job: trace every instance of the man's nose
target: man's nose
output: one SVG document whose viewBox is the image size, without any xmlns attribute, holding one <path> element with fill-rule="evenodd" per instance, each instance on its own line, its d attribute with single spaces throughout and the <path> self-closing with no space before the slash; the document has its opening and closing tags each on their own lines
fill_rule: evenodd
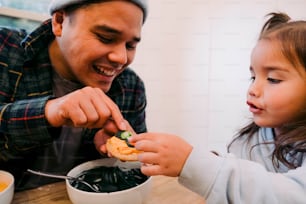
<svg viewBox="0 0 306 204">
<path fill-rule="evenodd" d="M 127 64 L 128 60 L 127 48 L 126 48 L 125 44 L 120 44 L 113 47 L 113 48 L 111 52 L 110 52 L 108 57 L 110 61 L 111 62 L 115 64 L 122 65 Z"/>
</svg>

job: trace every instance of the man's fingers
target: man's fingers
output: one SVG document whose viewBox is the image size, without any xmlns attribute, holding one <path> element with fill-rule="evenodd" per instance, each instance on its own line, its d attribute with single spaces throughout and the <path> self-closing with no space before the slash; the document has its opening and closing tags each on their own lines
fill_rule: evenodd
<svg viewBox="0 0 306 204">
<path fill-rule="evenodd" d="M 106 105 L 110 111 L 111 118 L 112 118 L 120 130 L 126 130 L 127 128 L 125 122 L 124 124 L 124 119 L 119 108 L 118 107 L 112 100 L 101 91 L 98 92 L 98 93 L 102 98 Z"/>
<path fill-rule="evenodd" d="M 76 91 L 59 98 L 48 101 L 45 108 L 46 117 L 48 121 L 52 126 L 73 125 L 77 127 L 100 128 L 104 126 L 105 122 L 111 118 L 114 122 L 119 130 L 126 130 L 127 126 L 118 106 L 99 88 L 86 87 Z"/>
</svg>

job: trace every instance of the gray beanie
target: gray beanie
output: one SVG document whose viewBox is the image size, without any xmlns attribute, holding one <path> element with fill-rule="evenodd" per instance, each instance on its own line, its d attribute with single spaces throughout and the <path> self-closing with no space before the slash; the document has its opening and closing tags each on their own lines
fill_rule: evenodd
<svg viewBox="0 0 306 204">
<path fill-rule="evenodd" d="M 87 3 L 85 2 L 90 2 L 90 0 L 52 0 L 50 4 L 49 5 L 49 13 L 52 15 L 55 11 L 66 8 L 67 7 L 76 4 L 81 4 L 82 2 Z M 147 0 L 126 0 L 135 4 L 141 8 L 144 14 L 144 21 L 146 20 L 148 9 L 148 4 Z M 96 0 L 95 0 L 93 1 L 96 2 L 100 2 Z M 102 2 L 104 1 L 102 0 L 100 1 Z"/>
</svg>

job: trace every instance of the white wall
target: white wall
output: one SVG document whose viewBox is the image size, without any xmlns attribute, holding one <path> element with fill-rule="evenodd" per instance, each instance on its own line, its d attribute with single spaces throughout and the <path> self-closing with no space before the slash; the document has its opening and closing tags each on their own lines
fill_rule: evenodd
<svg viewBox="0 0 306 204">
<path fill-rule="evenodd" d="M 150 10 L 148 19 L 144 25 L 142 41 L 139 46 L 137 55 L 133 67 L 145 81 L 146 85 L 148 101 L 147 118 L 148 127 L 150 131 L 165 132 L 177 134 L 183 137 L 198 148 L 208 147 L 221 151 L 225 151 L 225 145 L 235 133 L 238 128 L 247 123 L 249 115 L 245 102 L 246 92 L 249 82 L 249 59 L 251 50 L 255 43 L 260 30 L 264 22 L 266 14 L 273 11 L 284 11 L 294 18 L 306 18 L 306 0 L 184 0 L 150 0 Z"/>
</svg>

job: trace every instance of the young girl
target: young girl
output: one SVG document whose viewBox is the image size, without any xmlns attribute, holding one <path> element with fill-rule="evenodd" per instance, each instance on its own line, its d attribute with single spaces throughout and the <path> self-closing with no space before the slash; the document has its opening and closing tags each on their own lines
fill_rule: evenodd
<svg viewBox="0 0 306 204">
<path fill-rule="evenodd" d="M 306 21 L 291 21 L 287 15 L 282 13 L 270 13 L 271 18 L 264 25 L 258 41 L 252 52 L 250 69 L 251 75 L 251 83 L 247 95 L 247 103 L 253 116 L 253 121 L 239 132 L 238 136 L 231 142 L 228 148 L 229 155 L 220 156 L 210 152 L 201 153 L 180 137 L 173 135 L 158 133 L 146 133 L 133 136 L 129 142 L 136 142 L 136 148 L 145 151 L 139 157 L 139 161 L 143 163 L 142 172 L 147 175 L 156 175 L 179 176 L 179 182 L 183 185 L 204 197 L 208 203 L 215 203 L 278 204 L 298 204 L 306 203 Z"/>
</svg>

